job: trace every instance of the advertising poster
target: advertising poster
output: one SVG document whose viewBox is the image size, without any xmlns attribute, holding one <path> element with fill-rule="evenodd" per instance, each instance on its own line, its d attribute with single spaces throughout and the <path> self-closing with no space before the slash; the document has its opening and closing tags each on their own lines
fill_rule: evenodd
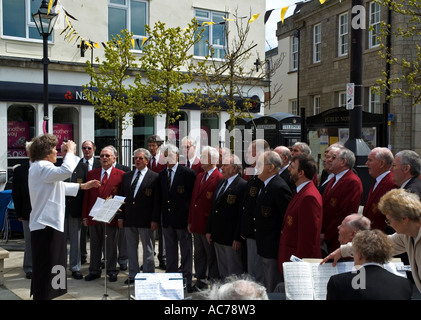
<svg viewBox="0 0 421 320">
<path fill-rule="evenodd" d="M 64 139 L 73 140 L 73 126 L 72 124 L 62 123 L 54 123 L 53 126 L 53 134 L 57 137 L 58 141 L 57 149 L 58 151 L 58 156 L 61 156 L 61 146 Z"/>
<path fill-rule="evenodd" d="M 26 157 L 25 143 L 30 140 L 30 130 L 29 121 L 8 121 L 8 157 Z"/>
</svg>

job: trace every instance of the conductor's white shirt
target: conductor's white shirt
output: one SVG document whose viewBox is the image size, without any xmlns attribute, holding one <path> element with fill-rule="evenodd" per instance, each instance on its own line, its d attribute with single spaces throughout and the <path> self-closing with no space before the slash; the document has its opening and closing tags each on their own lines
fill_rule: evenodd
<svg viewBox="0 0 421 320">
<path fill-rule="evenodd" d="M 28 184 L 32 209 L 30 216 L 29 225 L 30 231 L 39 230 L 49 226 L 61 232 L 64 232 L 65 206 L 65 196 L 76 196 L 79 189 L 79 183 L 62 182 L 66 179 L 69 178 L 78 163 L 79 158 L 73 154 L 67 153 L 61 166 L 55 166 L 52 162 L 44 160 L 36 161 L 30 166 L 28 178 Z"/>
</svg>

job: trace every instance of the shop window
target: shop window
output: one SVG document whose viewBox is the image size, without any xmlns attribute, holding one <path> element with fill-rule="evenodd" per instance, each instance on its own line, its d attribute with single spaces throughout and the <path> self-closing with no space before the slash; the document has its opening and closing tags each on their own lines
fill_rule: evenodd
<svg viewBox="0 0 421 320">
<path fill-rule="evenodd" d="M 26 157 L 25 143 L 31 140 L 35 135 L 35 108 L 30 105 L 11 105 L 8 109 L 7 114 L 8 128 L 8 139 L 7 143 L 8 147 L 7 154 L 8 158 L 13 158 Z"/>
<path fill-rule="evenodd" d="M 207 145 L 212 146 L 214 147 L 219 145 L 219 122 L 218 115 L 214 114 L 202 113 L 201 116 L 201 145 L 202 147 Z M 215 129 L 217 130 L 212 130 Z"/>
<path fill-rule="evenodd" d="M 154 134 L 155 130 L 154 129 L 154 117 L 146 115 L 138 115 L 133 118 L 133 150 L 136 150 L 138 148 L 147 148 L 147 140 L 149 136 Z M 161 139 L 165 139 L 162 136 Z"/>
<path fill-rule="evenodd" d="M 78 145 L 80 144 L 79 137 L 79 113 L 77 109 L 73 107 L 56 107 L 53 111 L 53 134 L 58 138 L 58 144 L 57 148 L 58 152 L 57 156 L 61 156 L 61 146 L 64 139 L 71 140 L 75 141 Z"/>
</svg>

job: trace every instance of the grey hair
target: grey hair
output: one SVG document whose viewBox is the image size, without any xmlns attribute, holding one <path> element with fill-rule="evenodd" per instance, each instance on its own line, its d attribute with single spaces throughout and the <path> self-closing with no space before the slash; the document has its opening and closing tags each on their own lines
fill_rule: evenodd
<svg viewBox="0 0 421 320">
<path fill-rule="evenodd" d="M 398 152 L 395 156 L 395 157 L 399 158 L 402 166 L 407 165 L 409 165 L 411 169 L 410 170 L 411 175 L 414 176 L 419 176 L 421 171 L 421 161 L 419 156 L 415 151 L 409 150 L 403 150 Z"/>
<path fill-rule="evenodd" d="M 356 158 L 354 152 L 353 152 L 347 148 L 344 148 L 346 147 L 338 149 L 340 150 L 338 156 L 339 158 L 344 159 L 346 160 L 348 168 L 350 168 L 350 169 L 354 167 L 356 160 Z"/>
<path fill-rule="evenodd" d="M 191 136 L 185 136 L 181 141 L 182 143 L 188 140 L 188 142 L 189 140 L 192 146 L 196 146 L 197 144 L 196 139 Z"/>
<path fill-rule="evenodd" d="M 295 146 L 301 149 L 302 152 L 308 155 L 311 155 L 311 150 L 308 144 L 304 142 L 297 142 L 295 143 L 294 143 L 293 147 Z"/>
<path fill-rule="evenodd" d="M 348 221 L 348 223 L 347 223 L 350 228 L 355 231 L 364 230 L 370 230 L 371 228 L 371 220 L 368 218 L 364 216 L 360 215 L 356 213 L 357 214 L 352 214 L 350 215 L 355 215 L 355 219 Z"/>
<path fill-rule="evenodd" d="M 149 151 L 149 150 L 143 148 L 139 148 L 135 150 L 134 149 L 133 155 L 136 155 L 138 153 L 143 153 L 146 159 L 147 160 L 149 161 L 151 159 L 151 155 Z"/>
<path fill-rule="evenodd" d="M 265 160 L 268 163 L 274 165 L 275 169 L 279 169 L 279 171 L 282 167 L 282 161 L 278 153 L 274 151 L 266 151 L 264 154 Z"/>
<path fill-rule="evenodd" d="M 219 152 L 216 148 L 209 146 L 204 146 L 202 150 L 202 154 L 205 154 L 210 155 L 211 159 L 211 164 L 217 164 L 219 161 Z"/>
<path fill-rule="evenodd" d="M 250 278 L 246 276 L 234 276 L 234 275 L 226 278 L 224 282 L 218 282 L 214 283 L 210 289 L 202 293 L 204 297 L 209 300 L 269 300 L 266 288 L 262 285 L 254 281 Z"/>
<path fill-rule="evenodd" d="M 179 154 L 179 150 L 178 147 L 172 144 L 167 144 L 162 147 L 161 152 L 164 153 L 165 153 L 167 150 L 169 154 L 170 153 Z"/>
<path fill-rule="evenodd" d="M 393 154 L 390 149 L 383 147 L 377 147 L 371 150 L 375 152 L 375 157 L 377 160 L 381 160 L 385 161 L 386 165 L 390 167 L 392 166 L 393 162 L 394 159 Z"/>
</svg>

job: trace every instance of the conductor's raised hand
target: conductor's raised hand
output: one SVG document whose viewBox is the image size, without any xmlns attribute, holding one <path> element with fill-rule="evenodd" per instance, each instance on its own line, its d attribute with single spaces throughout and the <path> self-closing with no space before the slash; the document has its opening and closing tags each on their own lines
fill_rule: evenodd
<svg viewBox="0 0 421 320">
<path fill-rule="evenodd" d="M 322 264 L 329 260 L 331 260 L 333 259 L 332 267 L 335 267 L 339 259 L 342 257 L 340 248 L 337 249 L 331 253 L 320 262 L 320 264 Z"/>
<path fill-rule="evenodd" d="M 99 180 L 91 180 L 85 183 L 83 183 L 79 186 L 81 186 L 81 189 L 86 190 L 93 188 L 98 188 L 101 184 Z"/>
</svg>

